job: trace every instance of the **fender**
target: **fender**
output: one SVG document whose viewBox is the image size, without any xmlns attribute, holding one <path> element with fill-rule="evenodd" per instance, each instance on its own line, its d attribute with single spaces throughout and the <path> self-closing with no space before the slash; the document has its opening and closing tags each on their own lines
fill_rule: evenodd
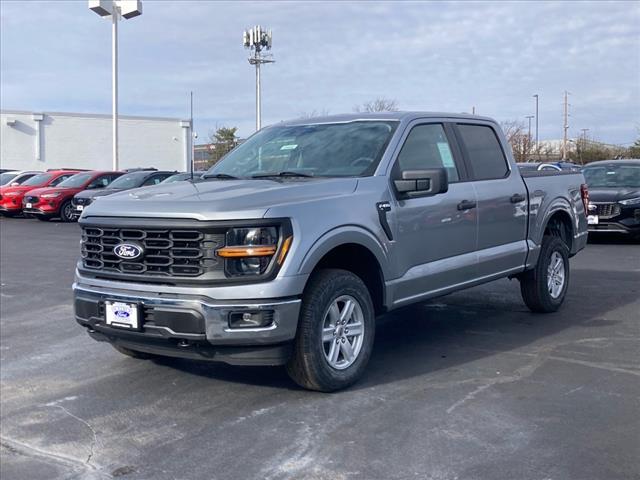
<svg viewBox="0 0 640 480">
<path fill-rule="evenodd" d="M 317 239 L 309 249 L 300 263 L 297 274 L 310 274 L 321 259 L 330 251 L 336 247 L 346 244 L 358 244 L 368 249 L 376 258 L 380 266 L 384 278 L 389 278 L 389 274 L 387 265 L 389 264 L 387 249 L 381 244 L 374 234 L 362 227 L 357 225 L 343 225 L 330 230 Z"/>
</svg>

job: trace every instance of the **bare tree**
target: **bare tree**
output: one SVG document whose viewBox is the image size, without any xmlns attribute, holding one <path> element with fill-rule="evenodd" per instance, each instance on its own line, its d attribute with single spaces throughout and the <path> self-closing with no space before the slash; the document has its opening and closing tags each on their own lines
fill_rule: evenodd
<svg viewBox="0 0 640 480">
<path fill-rule="evenodd" d="M 319 117 L 328 116 L 329 115 L 329 111 L 327 109 L 323 109 L 319 110 L 313 109 L 312 111 L 308 112 L 301 112 L 299 115 L 300 118 L 307 119 Z"/>
<path fill-rule="evenodd" d="M 518 121 L 506 121 L 501 123 L 502 129 L 506 137 L 512 148 L 514 157 L 517 162 L 526 162 L 530 160 L 535 149 L 535 145 L 531 137 L 525 129 L 524 124 Z"/>
<path fill-rule="evenodd" d="M 383 97 L 379 97 L 375 99 L 375 100 L 363 103 L 362 105 L 357 105 L 353 107 L 354 112 L 365 112 L 370 113 L 377 112 L 392 111 L 390 112 L 398 111 L 398 107 L 396 99 L 388 99 Z"/>
</svg>

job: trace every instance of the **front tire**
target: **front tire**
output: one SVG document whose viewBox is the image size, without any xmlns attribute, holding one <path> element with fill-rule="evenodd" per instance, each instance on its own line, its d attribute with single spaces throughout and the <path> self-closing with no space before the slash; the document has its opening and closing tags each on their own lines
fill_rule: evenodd
<svg viewBox="0 0 640 480">
<path fill-rule="evenodd" d="M 520 277 L 521 294 L 527 307 L 534 312 L 545 313 L 557 311 L 563 303 L 569 285 L 569 249 L 562 239 L 556 236 L 544 236 L 537 264 L 533 269 L 526 272 Z"/>
<path fill-rule="evenodd" d="M 60 217 L 63 222 L 71 222 L 75 220 L 73 213 L 73 207 L 70 200 L 66 200 L 61 206 L 60 211 Z"/>
<path fill-rule="evenodd" d="M 287 365 L 287 370 L 291 378 L 299 385 L 307 389 L 328 392 L 343 389 L 355 383 L 363 374 L 371 354 L 375 332 L 375 314 L 370 294 L 363 281 L 357 276 L 349 271 L 336 269 L 325 269 L 314 274 L 304 292 L 297 333 L 292 357 Z"/>
</svg>

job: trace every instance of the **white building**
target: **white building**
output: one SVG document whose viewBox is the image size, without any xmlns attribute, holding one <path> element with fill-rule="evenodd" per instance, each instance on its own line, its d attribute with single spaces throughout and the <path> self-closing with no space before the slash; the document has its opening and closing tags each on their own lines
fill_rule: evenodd
<svg viewBox="0 0 640 480">
<path fill-rule="evenodd" d="M 1 110 L 0 115 L 0 168 L 24 170 L 43 170 L 60 167 L 105 170 L 112 170 L 112 115 L 48 112 L 36 112 Z M 130 116 L 120 115 L 119 120 L 119 168 L 152 167 L 165 170 L 188 170 L 191 152 L 191 138 L 189 121 L 172 118 Z"/>
</svg>

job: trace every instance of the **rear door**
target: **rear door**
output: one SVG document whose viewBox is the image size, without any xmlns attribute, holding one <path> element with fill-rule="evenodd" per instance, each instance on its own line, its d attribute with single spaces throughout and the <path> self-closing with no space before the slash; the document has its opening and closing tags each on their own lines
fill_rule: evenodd
<svg viewBox="0 0 640 480">
<path fill-rule="evenodd" d="M 415 121 L 408 129 L 392 169 L 391 179 L 398 178 L 401 170 L 420 170 L 445 167 L 447 171 L 449 186 L 447 192 L 431 196 L 396 200 L 393 210 L 395 214 L 396 266 L 401 276 L 395 283 L 394 304 L 399 305 L 466 281 L 476 277 L 477 268 L 475 255 L 477 226 L 474 189 L 467 176 L 451 127 L 445 123 L 434 123 Z M 469 208 L 460 207 L 468 204 Z"/>
<path fill-rule="evenodd" d="M 478 216 L 478 273 L 481 278 L 520 269 L 524 266 L 527 250 L 526 239 L 527 217 L 527 191 L 523 180 L 517 168 L 511 169 L 506 153 L 502 147 L 495 126 L 488 122 L 484 124 L 473 124 L 457 123 L 456 128 L 466 165 L 476 191 Z"/>
</svg>

